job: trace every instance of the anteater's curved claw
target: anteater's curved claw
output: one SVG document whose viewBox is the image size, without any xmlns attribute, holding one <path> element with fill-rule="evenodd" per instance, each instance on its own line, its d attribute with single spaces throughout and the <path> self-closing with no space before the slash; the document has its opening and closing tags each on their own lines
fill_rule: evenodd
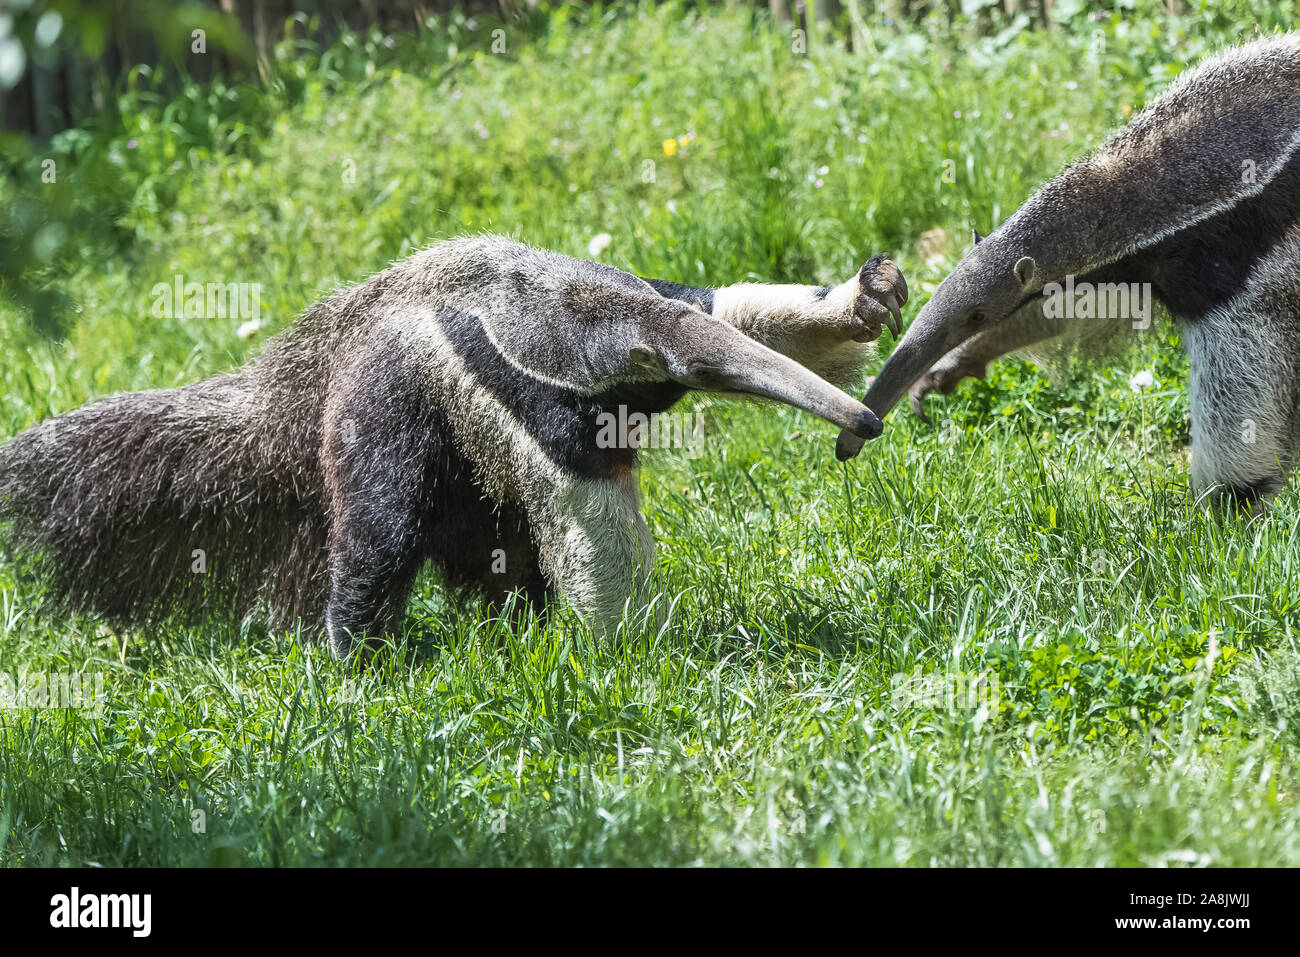
<svg viewBox="0 0 1300 957">
<path fill-rule="evenodd" d="M 890 313 L 890 318 L 888 322 L 888 326 L 894 339 L 898 339 L 902 333 L 902 321 L 900 305 L 898 300 L 894 295 L 890 295 L 883 301 Z"/>
<path fill-rule="evenodd" d="M 925 412 L 924 407 L 924 393 L 918 393 L 914 391 L 909 395 L 911 407 L 914 413 L 921 421 L 927 425 L 933 425 L 932 421 Z"/>
</svg>

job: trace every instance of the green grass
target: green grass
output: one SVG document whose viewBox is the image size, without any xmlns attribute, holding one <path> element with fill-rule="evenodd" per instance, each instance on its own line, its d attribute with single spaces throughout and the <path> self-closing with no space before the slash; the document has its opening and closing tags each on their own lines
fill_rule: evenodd
<svg viewBox="0 0 1300 957">
<path fill-rule="evenodd" d="M 1010 362 L 932 406 L 933 430 L 905 414 L 847 467 L 834 462 L 832 429 L 787 408 L 697 400 L 710 425 L 703 456 L 649 453 L 641 482 L 673 609 L 664 630 L 599 644 L 567 613 L 528 627 L 489 619 L 483 607 L 449 605 L 431 577 L 421 585 L 395 648 L 364 673 L 350 673 L 319 647 L 251 625 L 133 637 L 39 614 L 39 599 L 0 568 L 0 673 L 92 671 L 107 682 L 103 710 L 0 710 L 0 862 L 8 864 L 1292 864 L 1300 863 L 1296 747 L 1300 740 L 1300 498 L 1289 488 L 1260 521 L 1219 521 L 1196 510 L 1187 486 L 1185 363 L 1168 331 L 1148 336 L 1114 366 L 1084 370 L 1056 390 L 1029 364 Z M 187 382 L 241 361 L 325 289 L 362 278 L 435 238 L 486 229 L 580 256 L 595 233 L 612 233 L 607 262 L 680 281 L 838 281 L 876 250 L 892 250 L 913 284 L 909 316 L 964 251 L 971 225 L 986 232 L 1072 157 L 1094 145 L 1202 51 L 1235 38 L 1211 17 L 1101 25 L 1104 49 L 1088 34 L 1023 32 L 999 42 L 944 30 L 900 36 L 878 27 L 867 51 L 792 56 L 785 41 L 736 16 L 691 17 L 672 7 L 641 12 L 558 13 L 493 55 L 486 26 L 434 32 L 386 58 L 373 37 L 294 64 L 267 90 L 238 92 L 217 136 L 185 111 L 205 101 L 198 88 L 131 114 L 93 141 L 62 142 L 60 184 L 6 183 L 9 200 L 35 189 L 72 190 L 111 163 L 121 189 L 113 236 L 70 231 L 67 248 L 84 252 L 50 271 L 54 286 L 79 306 L 65 339 L 50 340 L 15 307 L 0 307 L 3 435 L 108 392 Z M 262 283 L 265 327 L 241 340 L 238 319 L 153 319 L 151 287 L 180 273 L 188 280 Z M 896 675 L 997 687 L 977 708 L 906 692 Z M 1157 384 L 1137 394 L 1127 380 L 1149 368 Z M 695 134 L 670 157 L 663 141 Z M 376 70 L 343 69 L 373 54 Z"/>
</svg>

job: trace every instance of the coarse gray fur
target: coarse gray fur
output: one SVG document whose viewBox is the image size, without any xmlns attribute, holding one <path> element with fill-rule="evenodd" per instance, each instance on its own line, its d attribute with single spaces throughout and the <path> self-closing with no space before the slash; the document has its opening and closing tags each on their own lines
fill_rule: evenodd
<svg viewBox="0 0 1300 957">
<path fill-rule="evenodd" d="M 187 386 L 114 396 L 40 423 L 0 446 L 0 518 L 8 551 L 28 561 L 57 605 L 126 627 L 260 613 L 275 625 L 328 633 L 333 652 L 346 658 L 364 638 L 382 637 L 399 621 L 415 574 L 426 560 L 439 564 L 449 585 L 543 598 L 557 590 L 601 631 L 617 625 L 627 600 L 647 601 L 653 564 L 652 542 L 638 508 L 635 447 L 599 448 L 594 417 L 618 407 L 661 412 L 691 389 L 739 393 L 784 401 L 867 437 L 880 423 L 865 407 L 777 349 L 851 385 L 884 321 L 895 329 L 906 288 L 894 265 L 879 256 L 836 289 L 748 286 L 712 291 L 673 287 L 679 297 L 709 299 L 714 317 L 620 270 L 543 251 L 500 237 L 476 236 L 440 243 L 314 305 L 243 368 Z"/>
<path fill-rule="evenodd" d="M 1047 318 L 1044 286 L 1073 280 L 1146 284 L 1180 327 L 1191 364 L 1193 485 L 1208 497 L 1251 503 L 1280 489 L 1300 446 L 1300 393 L 1295 382 L 1300 365 L 1300 34 L 1290 33 L 1260 40 L 1213 57 L 1187 73 L 1096 151 L 1047 184 L 989 238 L 977 243 L 924 307 L 864 399 L 883 418 L 909 388 L 917 411 L 928 391 L 950 392 L 964 376 L 983 376 L 987 363 L 1014 350 L 1027 350 L 1030 357 L 1056 356 L 1076 345 L 1091 353 L 1136 324 L 1126 316 L 1102 315 L 1084 319 Z M 836 446 L 841 459 L 857 453 L 861 440 L 844 434 Z"/>
</svg>

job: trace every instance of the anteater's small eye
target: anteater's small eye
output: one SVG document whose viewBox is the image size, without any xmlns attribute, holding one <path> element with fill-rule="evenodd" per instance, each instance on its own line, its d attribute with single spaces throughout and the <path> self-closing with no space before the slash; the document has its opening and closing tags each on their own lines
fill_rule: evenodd
<svg viewBox="0 0 1300 957">
<path fill-rule="evenodd" d="M 983 311 L 977 310 L 972 313 L 970 317 L 970 323 L 977 325 L 983 323 L 985 319 L 985 315 Z"/>
<path fill-rule="evenodd" d="M 721 372 L 720 368 L 717 364 L 706 361 L 696 360 L 688 363 L 687 370 L 687 377 L 705 379 L 716 376 Z"/>
</svg>

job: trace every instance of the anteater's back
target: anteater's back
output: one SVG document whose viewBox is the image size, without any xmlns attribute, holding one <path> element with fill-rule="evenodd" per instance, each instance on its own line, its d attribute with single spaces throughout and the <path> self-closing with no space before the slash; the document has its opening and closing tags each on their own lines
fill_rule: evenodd
<svg viewBox="0 0 1300 957">
<path fill-rule="evenodd" d="M 1093 153 L 1081 159 L 1032 197 L 999 231 L 1020 239 L 1025 250 L 1031 250 L 1044 274 L 1082 273 L 1119 259 L 1264 192 L 1300 151 L 1300 32 L 1263 39 L 1219 54 L 1187 72 Z M 1092 258 L 1078 262 L 1078 247 L 1085 242 Z"/>
</svg>

